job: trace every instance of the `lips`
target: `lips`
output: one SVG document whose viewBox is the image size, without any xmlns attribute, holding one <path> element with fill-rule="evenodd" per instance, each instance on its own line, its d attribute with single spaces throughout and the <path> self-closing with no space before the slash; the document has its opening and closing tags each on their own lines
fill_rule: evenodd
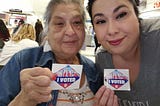
<svg viewBox="0 0 160 106">
<path fill-rule="evenodd" d="M 68 44 L 77 42 L 75 41 L 64 41 L 64 43 Z"/>
<path fill-rule="evenodd" d="M 108 41 L 110 45 L 116 46 L 120 44 L 124 38 L 120 38 L 122 39 L 119 39 Z"/>
<path fill-rule="evenodd" d="M 70 47 L 75 46 L 75 45 L 77 42 L 77 40 L 71 40 L 73 41 L 69 40 L 71 41 L 64 41 L 62 42 L 66 45 L 64 46 L 69 46 Z"/>
</svg>

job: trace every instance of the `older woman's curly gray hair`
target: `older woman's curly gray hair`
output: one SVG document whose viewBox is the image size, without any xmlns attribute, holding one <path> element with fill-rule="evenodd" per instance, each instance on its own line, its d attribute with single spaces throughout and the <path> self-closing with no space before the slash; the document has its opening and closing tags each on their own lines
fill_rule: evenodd
<svg viewBox="0 0 160 106">
<path fill-rule="evenodd" d="M 60 4 L 64 3 L 65 4 L 75 3 L 75 4 L 79 5 L 80 11 L 82 15 L 83 22 L 85 22 L 85 14 L 83 5 L 82 0 L 50 0 L 50 1 L 46 9 L 44 16 L 44 21 L 45 23 L 44 30 L 47 35 L 48 29 L 48 25 L 51 19 L 52 15 L 53 12 L 55 7 Z"/>
</svg>

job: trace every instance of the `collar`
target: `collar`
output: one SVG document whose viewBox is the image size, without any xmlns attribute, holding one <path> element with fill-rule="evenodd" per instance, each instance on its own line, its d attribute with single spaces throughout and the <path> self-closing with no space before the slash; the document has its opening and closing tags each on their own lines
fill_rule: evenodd
<svg viewBox="0 0 160 106">
<path fill-rule="evenodd" d="M 52 51 L 51 47 L 48 42 L 48 40 L 47 40 L 44 45 L 43 52 L 45 52 Z"/>
<path fill-rule="evenodd" d="M 43 50 L 42 49 L 42 54 L 38 62 L 37 61 L 37 66 L 45 67 L 49 65 L 48 64 L 56 63 L 55 62 L 54 53 L 52 51 L 51 47 L 48 42 L 48 41 L 49 40 L 45 41 L 44 45 L 42 46 Z M 48 68 L 50 68 L 49 66 Z"/>
</svg>

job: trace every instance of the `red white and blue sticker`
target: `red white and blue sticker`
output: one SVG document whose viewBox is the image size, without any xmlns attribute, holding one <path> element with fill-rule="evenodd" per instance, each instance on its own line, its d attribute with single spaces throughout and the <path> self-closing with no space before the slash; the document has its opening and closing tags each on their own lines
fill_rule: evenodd
<svg viewBox="0 0 160 106">
<path fill-rule="evenodd" d="M 130 89 L 130 85 L 129 74 L 129 70 L 127 69 L 104 69 L 104 85 L 105 85 L 109 88 L 113 90 L 125 90 L 129 91 Z"/>
<path fill-rule="evenodd" d="M 53 90 L 64 89 L 78 89 L 79 87 L 81 77 L 82 69 L 82 65 L 78 65 L 62 64 L 53 64 L 52 67 L 52 71 L 54 75 L 54 77 L 52 79 L 51 86 Z"/>
</svg>

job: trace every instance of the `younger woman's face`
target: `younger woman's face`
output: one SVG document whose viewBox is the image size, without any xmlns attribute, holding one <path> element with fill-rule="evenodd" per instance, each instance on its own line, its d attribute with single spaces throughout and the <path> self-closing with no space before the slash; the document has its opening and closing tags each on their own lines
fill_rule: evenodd
<svg viewBox="0 0 160 106">
<path fill-rule="evenodd" d="M 138 19 L 134 11 L 132 4 L 127 0 L 96 0 L 93 5 L 92 10 L 92 17 L 93 23 L 97 38 L 104 48 L 106 48 L 110 53 L 115 54 L 121 55 L 122 54 L 126 54 L 130 52 L 136 48 L 137 48 L 138 43 L 139 39 L 139 24 Z"/>
</svg>

